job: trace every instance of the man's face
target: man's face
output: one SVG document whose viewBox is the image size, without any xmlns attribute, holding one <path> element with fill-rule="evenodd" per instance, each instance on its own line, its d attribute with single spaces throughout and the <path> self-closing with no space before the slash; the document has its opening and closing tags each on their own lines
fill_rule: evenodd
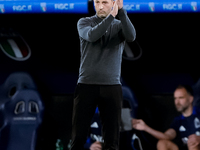
<svg viewBox="0 0 200 150">
<path fill-rule="evenodd" d="M 189 94 L 188 93 L 185 88 L 179 88 L 181 89 L 176 89 L 174 93 L 174 98 L 175 104 L 177 111 L 182 113 L 184 112 L 192 105 L 193 97 Z"/>
<path fill-rule="evenodd" d="M 96 12 L 98 17 L 102 18 L 106 18 L 110 13 L 112 9 L 114 2 L 113 0 L 94 0 L 94 4 Z"/>
</svg>

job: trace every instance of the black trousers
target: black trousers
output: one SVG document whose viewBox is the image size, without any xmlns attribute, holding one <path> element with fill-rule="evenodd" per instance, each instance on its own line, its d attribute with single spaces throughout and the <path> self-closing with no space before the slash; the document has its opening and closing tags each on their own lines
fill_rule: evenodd
<svg viewBox="0 0 200 150">
<path fill-rule="evenodd" d="M 119 140 L 119 134 L 121 117 L 122 97 L 122 90 L 121 85 L 96 85 L 78 84 L 76 88 L 74 102 L 73 116 L 72 125 L 72 137 L 71 150 L 82 150 L 86 141 L 90 126 L 91 122 L 91 120 L 95 112 L 97 105 L 99 109 L 102 126 L 102 133 L 104 141 L 103 148 L 103 150 L 118 150 Z"/>
</svg>

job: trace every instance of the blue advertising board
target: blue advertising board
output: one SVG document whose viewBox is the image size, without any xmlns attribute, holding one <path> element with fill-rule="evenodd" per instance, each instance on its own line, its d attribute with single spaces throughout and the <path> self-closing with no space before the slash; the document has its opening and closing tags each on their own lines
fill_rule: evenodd
<svg viewBox="0 0 200 150">
<path fill-rule="evenodd" d="M 161 13 L 168 12 L 198 12 L 200 11 L 198 7 L 199 7 L 200 3 L 200 0 L 193 0 L 195 1 L 189 0 L 144 0 L 138 1 L 128 0 L 124 0 L 124 7 L 127 11 L 129 13 L 146 13 L 157 12 Z"/>
<path fill-rule="evenodd" d="M 89 13 L 89 9 L 88 7 L 89 3 L 92 3 L 92 0 L 0 0 L 0 13 Z M 154 13 L 167 12 L 200 12 L 200 0 L 124 0 L 124 7 L 127 11 L 129 13 L 149 13 L 156 12 Z"/>
<path fill-rule="evenodd" d="M 71 0 L 0 0 L 0 13 L 88 13 L 88 1 L 86 0 L 75 0 L 77 1 Z"/>
</svg>

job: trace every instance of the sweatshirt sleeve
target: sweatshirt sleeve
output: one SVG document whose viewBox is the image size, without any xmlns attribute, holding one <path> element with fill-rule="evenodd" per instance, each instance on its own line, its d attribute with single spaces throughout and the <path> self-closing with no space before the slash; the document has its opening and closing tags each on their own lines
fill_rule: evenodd
<svg viewBox="0 0 200 150">
<path fill-rule="evenodd" d="M 88 18 L 83 18 L 79 20 L 77 25 L 79 36 L 86 40 L 90 42 L 94 42 L 101 38 L 106 31 L 109 27 L 114 19 L 115 18 L 111 15 L 110 14 L 107 18 L 103 19 L 100 23 L 93 27 L 91 25 L 91 20 Z"/>
<path fill-rule="evenodd" d="M 122 28 L 122 33 L 125 39 L 129 42 L 131 42 L 135 40 L 136 36 L 136 31 L 127 14 L 126 10 L 122 8 L 122 9 L 119 10 L 118 15 L 119 19 L 121 20 Z"/>
</svg>

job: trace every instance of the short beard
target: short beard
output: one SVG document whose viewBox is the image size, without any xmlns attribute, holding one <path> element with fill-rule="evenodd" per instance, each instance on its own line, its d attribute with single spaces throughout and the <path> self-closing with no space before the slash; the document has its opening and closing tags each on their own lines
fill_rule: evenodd
<svg viewBox="0 0 200 150">
<path fill-rule="evenodd" d="M 99 18 L 104 19 L 108 16 L 100 16 L 98 15 Z"/>
<path fill-rule="evenodd" d="M 100 17 L 100 18 L 105 19 L 107 17 L 102 16 L 104 17 Z"/>
<path fill-rule="evenodd" d="M 188 106 L 184 107 L 180 110 L 177 109 L 178 112 L 183 113 L 188 109 Z"/>
<path fill-rule="evenodd" d="M 108 16 L 105 12 L 105 14 L 100 14 L 96 13 L 99 18 L 104 19 Z"/>
</svg>

